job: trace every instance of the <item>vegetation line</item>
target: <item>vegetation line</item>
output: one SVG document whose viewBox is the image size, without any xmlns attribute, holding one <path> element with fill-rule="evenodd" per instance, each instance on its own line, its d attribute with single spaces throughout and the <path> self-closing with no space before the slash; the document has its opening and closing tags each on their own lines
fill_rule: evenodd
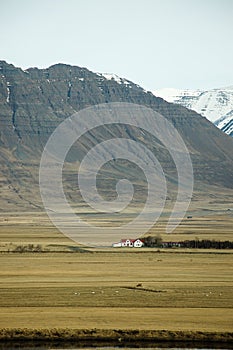
<svg viewBox="0 0 233 350">
<path fill-rule="evenodd" d="M 22 328 L 24 329 L 16 328 L 4 328 L 0 330 L 0 338 L 1 342 L 12 341 L 67 341 L 87 341 L 91 340 L 100 341 L 111 341 L 126 342 L 135 341 L 139 342 L 162 341 L 186 341 L 205 342 L 216 343 L 233 342 L 233 332 L 216 332 L 194 331 L 180 331 L 158 330 L 134 330 L 120 329 L 116 330 L 106 329 L 63 329 L 59 328 L 49 329 L 34 329 Z"/>
</svg>

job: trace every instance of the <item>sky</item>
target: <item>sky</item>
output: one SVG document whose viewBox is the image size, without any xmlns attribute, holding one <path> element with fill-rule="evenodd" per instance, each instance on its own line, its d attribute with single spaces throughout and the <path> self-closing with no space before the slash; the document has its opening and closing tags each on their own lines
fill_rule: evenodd
<svg viewBox="0 0 233 350">
<path fill-rule="evenodd" d="M 0 0 L 0 31 L 1 35 L 0 52 L 0 60 L 4 60 L 24 69 L 31 67 L 45 68 L 59 62 L 85 67 L 95 72 L 113 73 L 126 78 L 140 85 L 148 90 L 153 90 L 166 87 L 198 89 L 208 89 L 233 85 L 233 0 L 39 0 Z"/>
</svg>

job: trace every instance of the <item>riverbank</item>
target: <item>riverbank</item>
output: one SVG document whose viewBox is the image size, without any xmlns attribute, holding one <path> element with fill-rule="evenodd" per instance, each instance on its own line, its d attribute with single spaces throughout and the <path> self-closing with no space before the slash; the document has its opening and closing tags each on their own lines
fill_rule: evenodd
<svg viewBox="0 0 233 350">
<path fill-rule="evenodd" d="M 35 329 L 23 328 L 25 329 L 16 328 L 12 329 L 8 328 L 2 328 L 0 331 L 0 343 L 15 342 L 57 342 L 61 343 L 74 342 L 90 344 L 88 343 L 103 344 L 129 344 L 134 345 L 146 344 L 150 345 L 154 343 L 166 342 L 167 343 L 186 343 L 217 344 L 231 344 L 233 349 L 233 332 L 213 332 L 191 331 L 150 330 L 125 330 L 117 329 L 119 330 L 111 329 L 61 329 L 57 328 L 51 329 Z"/>
</svg>

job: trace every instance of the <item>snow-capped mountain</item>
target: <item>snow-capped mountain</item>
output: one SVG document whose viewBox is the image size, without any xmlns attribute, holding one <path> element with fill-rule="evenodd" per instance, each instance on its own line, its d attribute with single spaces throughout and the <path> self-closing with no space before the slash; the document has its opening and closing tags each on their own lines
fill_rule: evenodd
<svg viewBox="0 0 233 350">
<path fill-rule="evenodd" d="M 233 139 L 222 132 L 204 118 L 178 104 L 171 104 L 155 96 L 127 79 L 106 73 L 94 73 L 83 67 L 67 65 L 62 63 L 56 64 L 44 69 L 34 68 L 23 70 L 8 63 L 0 60 L 0 149 L 1 181 L 0 212 L 24 210 L 43 210 L 36 174 L 39 170 L 41 157 L 46 142 L 60 123 L 70 117 L 75 112 L 92 106 L 114 102 L 129 103 L 146 106 L 156 112 L 162 113 L 168 121 L 173 122 L 189 150 L 193 160 L 194 186 L 196 195 L 200 198 L 214 192 L 219 199 L 220 192 L 224 194 L 227 188 L 232 188 L 233 178 Z M 167 144 L 162 145 L 158 138 L 154 138 L 139 128 L 121 124 L 110 127 L 105 123 L 95 131 L 87 131 L 81 140 L 77 140 L 68 155 L 64 171 L 64 192 L 69 199 L 69 203 L 75 207 L 84 203 L 79 190 L 77 192 L 77 166 L 90 149 L 106 140 L 118 137 L 127 138 L 142 142 L 145 148 L 153 152 L 160 163 L 167 180 L 168 194 L 169 198 L 176 198 L 177 169 L 171 155 L 166 149 Z M 142 171 L 138 171 L 136 166 L 120 159 L 113 162 L 109 162 L 101 171 L 98 191 L 111 200 L 116 198 L 116 181 L 124 176 L 135 184 L 135 195 L 132 203 L 134 208 L 141 208 L 141 203 L 146 201 L 148 190 L 147 182 Z M 124 151 L 132 153 L 130 146 Z"/>
<path fill-rule="evenodd" d="M 212 122 L 223 131 L 229 135 L 233 137 L 233 86 L 229 86 L 231 87 L 213 89 L 211 90 L 185 90 L 169 88 L 161 89 L 153 91 L 154 95 L 162 98 L 169 102 L 176 103 L 184 106 L 197 112 L 205 117 Z"/>
</svg>

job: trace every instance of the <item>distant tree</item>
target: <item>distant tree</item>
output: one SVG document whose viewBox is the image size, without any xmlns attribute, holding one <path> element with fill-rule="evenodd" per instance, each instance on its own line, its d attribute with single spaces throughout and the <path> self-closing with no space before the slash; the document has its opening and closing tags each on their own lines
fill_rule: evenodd
<svg viewBox="0 0 233 350">
<path fill-rule="evenodd" d="M 162 239 L 160 235 L 158 234 L 155 236 L 148 236 L 143 239 L 144 241 L 144 245 L 147 247 L 160 247 L 162 242 Z"/>
</svg>

